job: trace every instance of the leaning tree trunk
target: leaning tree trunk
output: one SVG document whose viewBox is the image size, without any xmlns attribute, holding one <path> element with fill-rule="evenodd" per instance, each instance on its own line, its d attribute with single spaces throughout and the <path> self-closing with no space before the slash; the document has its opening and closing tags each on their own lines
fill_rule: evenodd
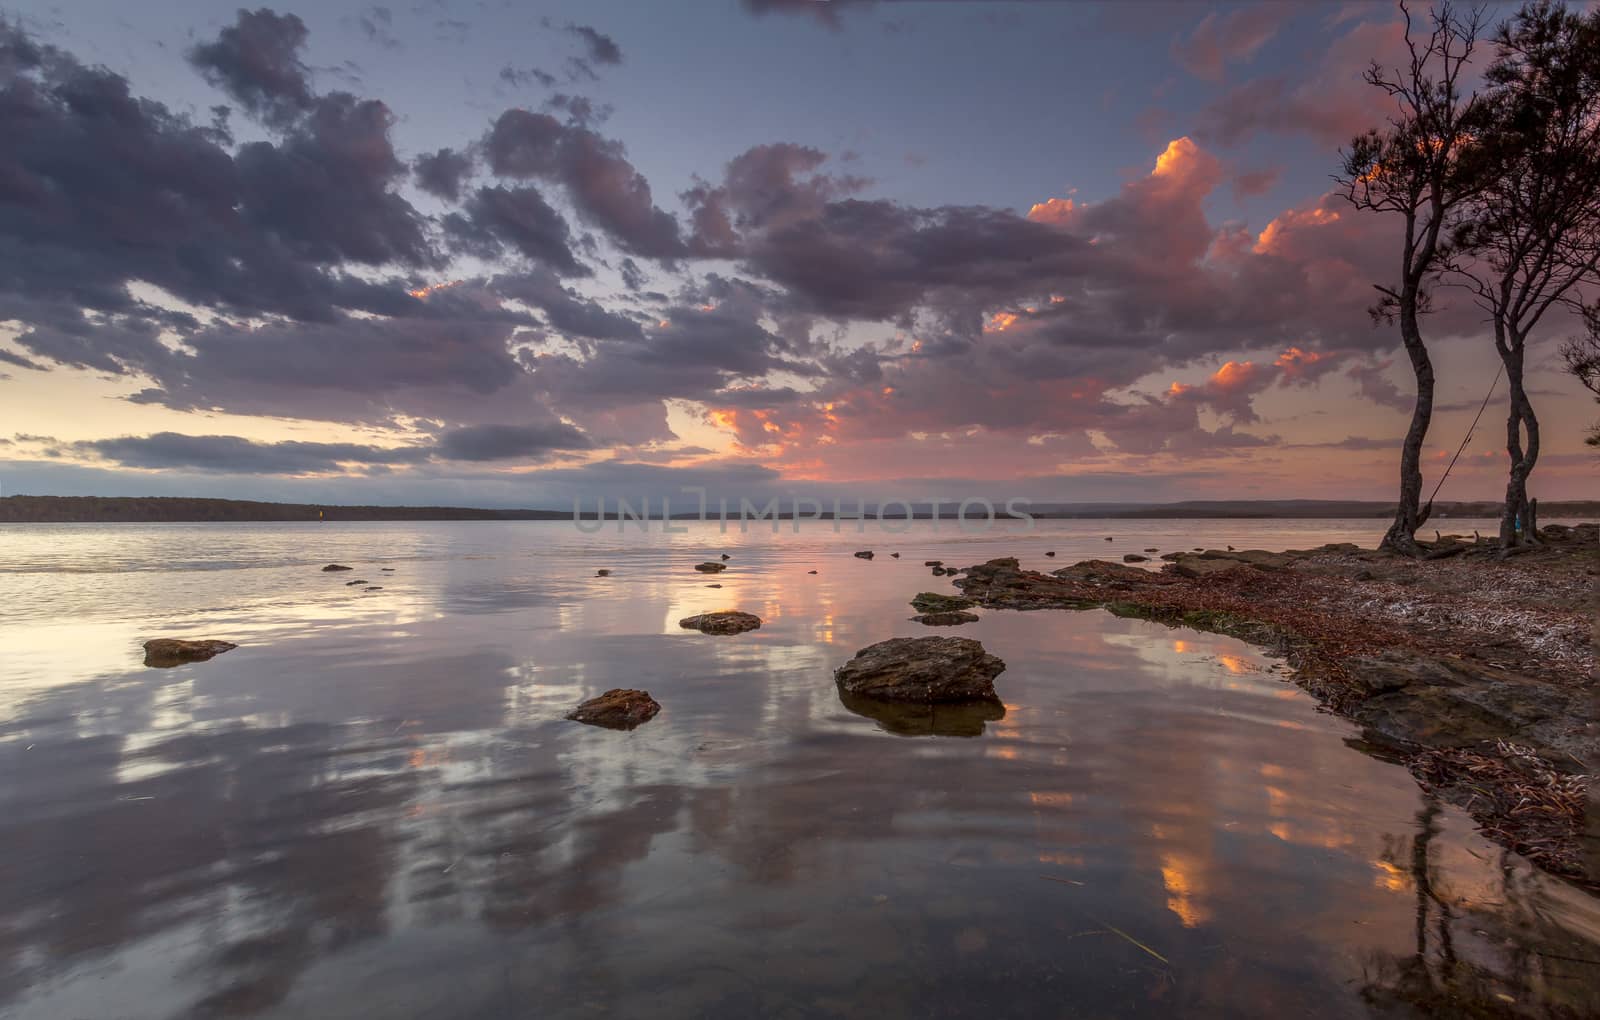
<svg viewBox="0 0 1600 1020">
<path fill-rule="evenodd" d="M 1508 480 L 1500 528 L 1500 546 L 1506 550 L 1524 542 L 1537 542 L 1536 527 L 1532 519 L 1527 492 L 1527 480 L 1537 461 L 1539 450 L 1539 423 L 1524 385 L 1524 346 L 1520 337 L 1514 336 L 1500 349 L 1509 381 L 1510 403 L 1507 425 Z"/>
<path fill-rule="evenodd" d="M 1402 339 L 1414 371 L 1417 388 L 1411 423 L 1402 448 L 1399 501 L 1394 520 L 1379 547 L 1415 557 L 1422 552 L 1415 539 L 1415 533 L 1427 519 L 1432 507 L 1421 507 L 1422 473 L 1421 468 L 1422 450 L 1431 422 L 1434 392 L 1434 373 L 1430 358 L 1421 337 L 1416 314 L 1417 295 L 1415 289 L 1408 287 L 1400 300 L 1400 326 Z"/>
</svg>

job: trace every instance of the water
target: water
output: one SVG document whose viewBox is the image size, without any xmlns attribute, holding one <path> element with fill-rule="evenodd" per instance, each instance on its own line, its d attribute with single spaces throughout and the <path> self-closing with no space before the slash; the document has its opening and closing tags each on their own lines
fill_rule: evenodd
<svg viewBox="0 0 1600 1020">
<path fill-rule="evenodd" d="M 917 522 L 902 536 L 807 524 L 800 535 L 693 524 L 687 534 L 579 534 L 570 523 L 36 526 L 0 527 L 0 1014 L 14 1018 L 315 1017 L 594 1017 L 1261 1016 L 1594 1015 L 1600 981 L 1600 903 L 1479 838 L 1461 811 L 1427 801 L 1403 769 L 1362 752 L 1351 726 L 1318 711 L 1269 658 L 1235 640 L 1092 612 L 985 612 L 977 625 L 932 631 L 908 621 L 912 594 L 952 589 L 920 565 L 927 558 L 963 565 L 1012 554 L 1039 568 L 1159 546 L 1297 547 L 1374 538 L 1380 522 L 1040 522 L 1032 534 Z M 841 703 L 830 671 L 872 641 L 931 633 L 976 637 L 1003 660 L 1004 718 L 958 718 L 939 728 L 977 735 L 906 735 Z M 665 707 L 655 720 L 628 734 L 562 721 L 578 701 L 616 686 L 647 688 Z M 139 643 L 152 636 L 229 638 L 242 647 L 204 664 L 145 670 Z M 678 618 L 718 607 L 758 613 L 761 630 L 728 638 L 680 630 Z M 729 570 L 708 578 L 690 567 L 727 551 Z"/>
</svg>

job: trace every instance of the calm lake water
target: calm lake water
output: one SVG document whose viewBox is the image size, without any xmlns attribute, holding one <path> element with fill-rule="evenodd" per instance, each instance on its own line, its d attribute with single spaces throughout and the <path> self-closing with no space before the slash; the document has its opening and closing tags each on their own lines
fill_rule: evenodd
<svg viewBox="0 0 1600 1020">
<path fill-rule="evenodd" d="M 1595 1016 L 1600 996 L 1600 904 L 1478 837 L 1461 811 L 1426 800 L 1404 769 L 1362 752 L 1352 726 L 1320 712 L 1263 654 L 1230 639 L 1092 612 L 983 612 L 979 624 L 934 631 L 908 621 L 914 593 L 954 590 L 921 565 L 926 558 L 963 566 L 1010 554 L 1039 569 L 1159 546 L 1298 547 L 1377 538 L 1381 521 L 1039 522 L 1032 533 L 917 522 L 904 535 L 810 523 L 798 534 L 692 524 L 687 534 L 580 534 L 571 523 L 0 526 L 0 1015 L 19 1018 L 314 1017 L 1336 1017 L 1435 1015 Z M 925 633 L 975 637 L 1003 659 L 1003 719 L 955 719 L 939 734 L 907 735 L 840 702 L 830 672 L 870 642 Z M 562 721 L 574 704 L 612 687 L 645 687 L 665 706 L 657 719 L 627 734 Z M 144 669 L 140 643 L 153 636 L 232 639 L 242 647 L 204 664 Z M 679 617 L 722 607 L 759 614 L 760 631 L 724 638 L 679 629 Z M 690 567 L 727 551 L 730 569 L 710 579 Z M 1450 530 L 1492 529 L 1492 522 L 1449 521 Z"/>
</svg>

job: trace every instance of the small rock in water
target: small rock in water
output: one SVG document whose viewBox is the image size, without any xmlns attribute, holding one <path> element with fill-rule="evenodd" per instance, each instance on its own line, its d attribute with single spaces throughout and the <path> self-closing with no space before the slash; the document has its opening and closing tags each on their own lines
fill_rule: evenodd
<svg viewBox="0 0 1600 1020">
<path fill-rule="evenodd" d="M 1159 547 L 1147 547 L 1143 552 L 1150 553 L 1154 553 L 1159 552 Z"/>
<path fill-rule="evenodd" d="M 896 638 L 874 644 L 858 652 L 855 657 L 835 671 L 835 681 L 843 693 L 892 701 L 926 703 L 996 699 L 993 680 L 1005 669 L 1005 662 L 986 652 L 978 640 L 950 637 L 926 637 L 922 638 Z"/>
<path fill-rule="evenodd" d="M 205 661 L 217 655 L 238 647 L 235 643 L 217 640 L 153 639 L 145 642 L 143 646 L 145 653 L 144 665 L 148 667 L 166 668 L 188 663 Z"/>
<path fill-rule="evenodd" d="M 704 573 L 716 573 L 726 570 L 726 565 L 720 562 L 708 561 L 695 565 L 694 570 Z"/>
<path fill-rule="evenodd" d="M 946 573 L 945 568 L 938 566 L 932 568 L 931 573 L 932 576 L 944 576 Z"/>
<path fill-rule="evenodd" d="M 370 586 L 363 589 L 363 591 L 368 592 L 372 592 L 385 590 L 380 586 Z"/>
<path fill-rule="evenodd" d="M 394 568 L 379 568 L 383 572 L 394 572 Z"/>
<path fill-rule="evenodd" d="M 890 554 L 891 558 L 899 558 L 900 554 L 898 552 L 894 552 Z"/>
<path fill-rule="evenodd" d="M 346 582 L 346 586 L 353 586 L 369 584 L 370 582 L 364 579 L 351 580 L 353 581 Z"/>
<path fill-rule="evenodd" d="M 680 620 L 680 627 L 687 629 L 695 629 L 707 634 L 722 635 L 732 635 L 760 628 L 762 622 L 759 617 L 752 614 L 731 610 L 700 614 Z"/>
<path fill-rule="evenodd" d="M 1133 563 L 1146 562 L 1149 558 L 1141 554 L 1129 553 L 1122 557 L 1124 563 Z"/>
<path fill-rule="evenodd" d="M 857 551 L 853 554 L 856 558 L 860 558 L 870 560 L 874 558 L 874 552 L 865 550 L 863 551 Z"/>
<path fill-rule="evenodd" d="M 597 569 L 596 576 L 599 577 L 607 577 L 611 575 L 611 569 L 601 568 Z"/>
<path fill-rule="evenodd" d="M 1053 551 L 1048 551 L 1043 554 L 1047 557 L 1052 558 L 1056 556 L 1056 552 L 1052 550 Z"/>
<path fill-rule="evenodd" d="M 712 583 L 705 585 L 705 587 L 719 589 L 723 587 L 723 585 L 719 583 Z"/>
<path fill-rule="evenodd" d="M 724 561 L 731 559 L 731 557 L 729 554 L 723 553 L 720 558 Z"/>
<path fill-rule="evenodd" d="M 930 560 L 928 561 L 924 561 L 924 566 L 933 567 L 943 567 L 943 560 Z"/>
<path fill-rule="evenodd" d="M 322 568 L 322 572 L 327 572 L 348 571 L 354 568 L 345 565 L 335 564 L 330 564 Z"/>
<path fill-rule="evenodd" d="M 947 626 L 958 625 L 977 621 L 981 618 L 976 614 L 964 611 L 946 611 L 942 612 L 925 613 L 911 618 L 915 622 L 930 626 Z"/>
<path fill-rule="evenodd" d="M 1108 542 L 1114 541 L 1114 536 L 1106 536 L 1104 540 Z"/>
<path fill-rule="evenodd" d="M 911 600 L 911 605 L 922 613 L 934 613 L 962 610 L 972 607 L 975 603 L 970 599 L 930 592 L 920 593 Z"/>
<path fill-rule="evenodd" d="M 811 570 L 807 573 L 811 575 L 815 575 L 819 572 L 816 570 Z"/>
<path fill-rule="evenodd" d="M 630 730 L 653 718 L 660 710 L 661 706 L 646 691 L 630 689 L 612 689 L 597 697 L 584 702 L 565 716 L 570 720 L 608 728 Z"/>
</svg>

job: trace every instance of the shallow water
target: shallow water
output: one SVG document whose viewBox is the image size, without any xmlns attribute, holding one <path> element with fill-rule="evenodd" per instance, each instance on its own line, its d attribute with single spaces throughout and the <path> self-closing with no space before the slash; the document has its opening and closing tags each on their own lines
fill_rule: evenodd
<svg viewBox="0 0 1600 1020">
<path fill-rule="evenodd" d="M 1456 1014 L 1471 1006 L 1519 1015 L 1593 1015 L 1600 982 L 1600 903 L 1487 843 L 1457 809 L 1428 802 L 1403 769 L 1361 752 L 1351 726 L 1318 711 L 1269 658 L 1235 640 L 1092 612 L 984 612 L 979 624 L 931 631 L 907 620 L 915 592 L 953 590 L 921 565 L 926 558 L 962 565 L 1010 554 L 1040 569 L 1157 546 L 1295 547 L 1376 537 L 1379 521 L 1039 522 L 1031 533 L 914 523 L 904 535 L 810 523 L 800 532 L 693 524 L 685 534 L 581 534 L 569 523 L 31 526 L 0 529 L 0 1015 L 20 1017 L 1011 1016 L 1279 1017 Z M 1004 717 L 945 716 L 922 736 L 841 703 L 830 670 L 877 639 L 935 633 L 976 637 L 1003 660 Z M 612 687 L 646 687 L 665 706 L 657 719 L 627 734 L 562 721 L 576 702 Z M 145 670 L 138 645 L 150 636 L 224 637 L 242 646 L 208 663 Z M 678 618 L 717 607 L 756 612 L 766 623 L 755 633 L 720 638 L 678 629 Z M 726 550 L 730 569 L 708 578 L 690 568 Z"/>
</svg>

